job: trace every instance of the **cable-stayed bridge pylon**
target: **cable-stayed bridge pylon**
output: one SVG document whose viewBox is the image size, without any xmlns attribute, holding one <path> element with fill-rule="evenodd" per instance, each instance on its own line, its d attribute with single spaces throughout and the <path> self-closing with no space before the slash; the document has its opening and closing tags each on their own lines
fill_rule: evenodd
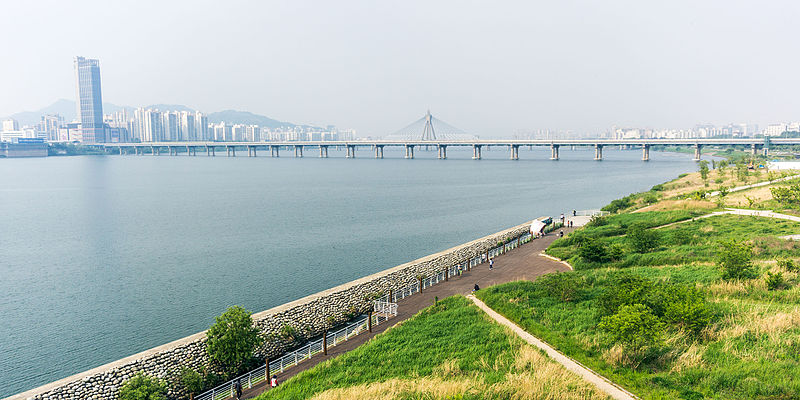
<svg viewBox="0 0 800 400">
<path fill-rule="evenodd" d="M 433 116 L 428 109 L 426 114 L 421 118 L 405 127 L 385 137 L 385 139 L 393 140 L 414 141 L 427 141 L 456 140 L 469 140 L 478 138 Z"/>
</svg>

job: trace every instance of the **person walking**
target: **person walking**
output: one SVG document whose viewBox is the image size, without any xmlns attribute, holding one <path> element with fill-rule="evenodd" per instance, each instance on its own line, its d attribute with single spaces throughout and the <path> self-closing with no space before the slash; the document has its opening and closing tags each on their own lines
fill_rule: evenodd
<svg viewBox="0 0 800 400">
<path fill-rule="evenodd" d="M 494 261 L 495 260 L 491 259 L 489 261 L 489 270 L 493 270 Z"/>
<path fill-rule="evenodd" d="M 242 392 L 242 388 L 240 380 L 237 379 L 235 383 L 234 387 L 236 398 L 238 400 L 242 399 L 241 398 Z"/>
<path fill-rule="evenodd" d="M 276 375 L 273 375 L 270 381 L 270 384 L 271 388 L 274 388 L 278 386 L 278 380 Z"/>
<path fill-rule="evenodd" d="M 476 283 L 474 286 L 474 287 L 472 291 L 474 293 L 476 291 L 480 290 L 479 285 Z"/>
</svg>

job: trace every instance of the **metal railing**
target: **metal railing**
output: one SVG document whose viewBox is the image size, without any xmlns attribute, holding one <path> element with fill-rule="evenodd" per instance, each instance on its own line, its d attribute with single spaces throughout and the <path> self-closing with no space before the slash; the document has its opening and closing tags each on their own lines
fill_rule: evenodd
<svg viewBox="0 0 800 400">
<path fill-rule="evenodd" d="M 393 290 L 388 294 L 373 300 L 373 306 L 376 312 L 372 314 L 372 326 L 376 326 L 387 321 L 390 317 L 397 315 L 397 306 L 396 301 L 420 292 L 420 282 L 423 290 L 446 280 L 445 271 L 440 271 L 423 279 L 419 282 L 407 285 Z M 254 370 L 233 379 L 197 396 L 195 400 L 219 400 L 234 396 L 235 391 L 235 382 L 240 381 L 243 389 L 248 389 L 268 379 L 266 375 L 266 366 L 262 365 Z M 446 269 L 448 276 L 453 277 L 504 253 L 531 241 L 534 237 L 527 232 L 522 235 L 510 241 L 460 263 L 451 266 Z M 275 360 L 269 362 L 270 372 L 281 372 L 323 351 L 323 338 L 305 344 L 305 345 Z M 367 316 L 361 316 L 357 320 L 334 332 L 327 334 L 327 344 L 329 348 L 346 341 L 350 338 L 368 330 Z"/>
<path fill-rule="evenodd" d="M 610 214 L 611 213 L 607 211 L 597 210 L 581 210 L 575 212 L 575 216 L 605 216 Z"/>
</svg>

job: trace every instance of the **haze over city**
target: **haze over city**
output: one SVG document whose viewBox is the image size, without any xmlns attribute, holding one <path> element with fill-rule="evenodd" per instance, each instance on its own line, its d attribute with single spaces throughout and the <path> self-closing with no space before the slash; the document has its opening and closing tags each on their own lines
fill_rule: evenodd
<svg viewBox="0 0 800 400">
<path fill-rule="evenodd" d="M 169 2 L 141 1 L 109 4 L 101 1 L 15 1 L 3 5 L 7 17 L 0 27 L 5 62 L 0 65 L 0 116 L 42 108 L 61 98 L 75 99 L 74 56 L 81 55 L 101 61 L 104 101 L 120 105 L 181 104 L 209 112 L 231 109 L 250 111 L 284 121 L 355 129 L 361 137 L 391 134 L 431 109 L 437 116 L 468 132 L 487 137 L 508 137 L 516 132 L 548 129 L 589 134 L 608 132 L 612 126 L 688 128 L 700 123 L 751 123 L 764 127 L 771 123 L 800 120 L 797 65 L 800 47 L 793 31 L 800 4 L 793 2 L 676 2 L 648 4 L 637 2 L 567 2 L 530 4 L 522 2 L 415 2 L 383 3 L 361 2 Z"/>
</svg>

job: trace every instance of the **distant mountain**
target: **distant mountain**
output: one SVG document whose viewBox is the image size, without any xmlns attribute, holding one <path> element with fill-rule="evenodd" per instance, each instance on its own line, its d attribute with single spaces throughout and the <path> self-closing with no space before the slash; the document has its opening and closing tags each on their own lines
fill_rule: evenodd
<svg viewBox="0 0 800 400">
<path fill-rule="evenodd" d="M 293 127 L 298 125 L 288 122 L 279 121 L 262 115 L 255 114 L 250 112 L 233 110 L 227 110 L 208 114 L 208 122 L 215 123 L 223 122 L 231 124 L 256 124 L 263 127 L 275 128 L 284 127 Z M 35 111 L 27 111 L 14 114 L 7 117 L 17 120 L 21 126 L 30 125 L 34 125 L 40 121 L 43 114 L 58 114 L 62 116 L 67 123 L 77 119 L 76 103 L 72 100 L 60 99 L 51 105 Z M 196 111 L 190 107 L 184 105 L 170 104 L 154 104 L 144 108 L 156 109 L 163 111 Z M 131 113 L 135 110 L 135 107 L 125 106 L 120 106 L 109 103 L 103 103 L 103 109 L 104 113 L 111 113 L 120 111 L 124 109 Z"/>
<path fill-rule="evenodd" d="M 64 99 L 59 99 L 58 101 L 44 108 L 34 111 L 26 111 L 13 114 L 7 117 L 17 120 L 21 126 L 34 125 L 41 121 L 41 115 L 50 114 L 58 114 L 62 116 L 67 123 L 77 119 L 77 111 L 75 101 Z M 120 106 L 110 103 L 103 103 L 103 109 L 104 113 L 110 113 L 120 111 L 124 109 L 131 111 L 135 108 L 124 106 Z"/>
<path fill-rule="evenodd" d="M 255 124 L 264 127 L 274 128 L 283 127 L 292 127 L 297 125 L 287 122 L 283 122 L 261 115 L 254 114 L 250 112 L 231 110 L 225 110 L 208 114 L 208 118 L 209 122 L 214 123 L 224 122 L 238 124 Z"/>
</svg>

